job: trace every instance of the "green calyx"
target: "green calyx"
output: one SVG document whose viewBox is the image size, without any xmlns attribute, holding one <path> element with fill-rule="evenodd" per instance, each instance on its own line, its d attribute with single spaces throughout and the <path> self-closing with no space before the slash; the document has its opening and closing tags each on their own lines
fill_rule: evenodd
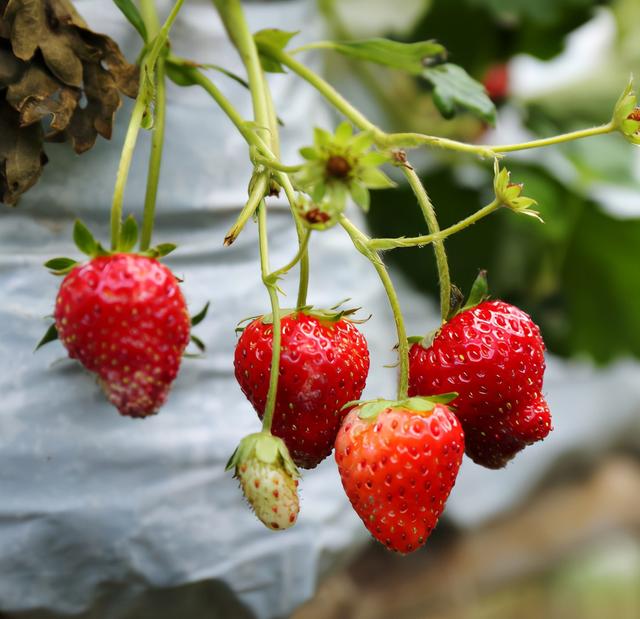
<svg viewBox="0 0 640 619">
<path fill-rule="evenodd" d="M 426 397 L 412 397 L 395 401 L 383 399 L 379 399 L 367 401 L 356 401 L 347 403 L 343 406 L 343 410 L 350 408 L 357 407 L 359 418 L 367 420 L 375 420 L 379 414 L 385 410 L 392 408 L 398 408 L 407 409 L 420 414 L 426 414 L 431 413 L 437 404 L 448 404 L 458 396 L 458 393 L 451 392 L 451 393 L 440 394 Z"/>
<path fill-rule="evenodd" d="M 237 469 L 242 463 L 254 458 L 266 464 L 276 465 L 283 469 L 291 478 L 295 479 L 300 477 L 300 473 L 289 453 L 284 441 L 268 432 L 258 432 L 244 437 L 228 461 L 225 470 Z"/>
<path fill-rule="evenodd" d="M 371 150 L 374 140 L 371 132 L 364 131 L 354 135 L 352 126 L 348 122 L 344 122 L 337 127 L 335 135 L 320 128 L 314 129 L 314 146 L 302 148 L 300 153 L 306 161 L 301 170 L 293 177 L 296 187 L 310 196 L 312 206 L 308 208 L 317 219 L 326 217 L 327 221 L 314 223 L 326 223 L 333 220 L 345 209 L 348 195 L 366 212 L 369 208 L 370 201 L 369 190 L 394 187 L 395 183 L 379 168 L 383 164 L 391 162 L 391 156 L 379 151 Z"/>
<path fill-rule="evenodd" d="M 489 289 L 486 270 L 481 270 L 473 283 L 465 303 L 464 297 L 457 287 L 453 287 L 456 292 L 452 297 L 451 308 L 447 318 L 447 322 L 455 316 L 463 312 L 471 309 L 490 298 Z M 418 344 L 427 350 L 440 333 L 442 326 L 439 327 L 429 332 L 424 336 L 412 336 L 407 338 L 409 345 Z"/>
<path fill-rule="evenodd" d="M 640 110 L 638 107 L 638 101 L 633 82 L 633 77 L 631 77 L 625 89 L 618 100 L 615 106 L 612 121 L 613 126 L 630 142 L 637 145 L 640 144 Z"/>
<path fill-rule="evenodd" d="M 79 219 L 75 221 L 73 232 L 73 238 L 77 248 L 90 258 L 113 255 L 120 253 L 131 253 L 138 241 L 138 226 L 134 217 L 130 215 L 123 224 L 119 242 L 117 247 L 111 251 L 105 249 L 102 244 L 97 241 L 87 226 Z M 43 265 L 55 275 L 66 275 L 79 263 L 75 260 L 67 257 L 58 257 L 49 260 Z M 176 249 L 176 245 L 169 243 L 163 243 L 144 251 L 138 252 L 138 255 L 154 258 L 164 257 Z"/>
<path fill-rule="evenodd" d="M 539 220 L 541 222 L 543 221 L 539 213 L 530 207 L 537 206 L 537 202 L 533 199 L 522 195 L 523 188 L 523 184 L 512 183 L 510 179 L 510 172 L 505 168 L 500 169 L 499 162 L 497 158 L 494 163 L 494 189 L 496 200 L 504 206 L 512 210 L 517 213 L 529 216 Z"/>
</svg>

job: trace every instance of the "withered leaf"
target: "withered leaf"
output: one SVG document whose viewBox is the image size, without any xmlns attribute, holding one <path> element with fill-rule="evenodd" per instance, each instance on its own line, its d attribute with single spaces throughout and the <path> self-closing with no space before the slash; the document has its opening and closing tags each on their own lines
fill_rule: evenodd
<svg viewBox="0 0 640 619">
<path fill-rule="evenodd" d="M 47 160 L 42 148 L 43 140 L 43 129 L 38 123 L 23 127 L 19 127 L 19 114 L 6 102 L 0 100 L 0 134 L 2 138 L 0 142 L 0 201 L 13 206 L 21 194 L 31 187 L 38 179 Z"/>
<path fill-rule="evenodd" d="M 91 31 L 69 0 L 0 0 L 0 102 L 3 106 L 0 158 L 2 168 L 0 200 L 13 204 L 21 193 L 30 187 L 38 177 L 45 159 L 42 152 L 42 141 L 69 141 L 76 152 L 82 153 L 93 147 L 98 135 L 107 139 L 111 137 L 115 113 L 121 105 L 120 95 L 137 96 L 139 69 L 126 61 L 116 43 L 108 37 Z M 7 105 L 14 110 L 16 114 L 7 113 Z"/>
</svg>

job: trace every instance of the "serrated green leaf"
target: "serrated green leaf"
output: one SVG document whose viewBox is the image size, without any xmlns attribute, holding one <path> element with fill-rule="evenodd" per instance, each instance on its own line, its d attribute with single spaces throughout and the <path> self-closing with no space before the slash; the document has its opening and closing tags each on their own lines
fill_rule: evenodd
<svg viewBox="0 0 640 619">
<path fill-rule="evenodd" d="M 138 32 L 144 41 L 148 42 L 148 33 L 143 19 L 136 6 L 132 0 L 113 0 L 113 1 L 127 19 L 134 27 Z"/>
<path fill-rule="evenodd" d="M 361 183 L 355 181 L 350 184 L 349 189 L 352 197 L 354 201 L 365 213 L 368 212 L 370 205 L 370 197 L 369 190 Z"/>
<path fill-rule="evenodd" d="M 191 317 L 191 326 L 194 327 L 203 321 L 206 316 L 210 306 L 210 302 L 208 300 L 202 309 L 202 310 L 195 315 Z"/>
<path fill-rule="evenodd" d="M 57 340 L 59 336 L 57 330 L 55 323 L 52 323 L 49 327 L 41 339 L 36 346 L 34 352 L 41 348 L 43 346 L 50 342 Z"/>
<path fill-rule="evenodd" d="M 69 272 L 78 262 L 70 258 L 64 257 L 59 257 L 48 260 L 44 265 L 46 268 L 51 270 L 54 274 L 59 275 L 65 274 Z"/>
<path fill-rule="evenodd" d="M 418 76 L 426 66 L 443 62 L 446 58 L 446 49 L 441 45 L 433 41 L 427 41 L 412 43 L 405 43 L 382 38 L 373 38 L 364 40 L 334 42 L 334 41 L 321 42 L 322 47 L 331 49 L 343 55 L 389 67 L 403 70 Z"/>
<path fill-rule="evenodd" d="M 118 250 L 122 252 L 130 252 L 136 245 L 138 238 L 138 225 L 133 215 L 129 215 L 123 224 L 120 239 Z"/>
<path fill-rule="evenodd" d="M 93 257 L 96 253 L 97 247 L 97 243 L 90 231 L 83 222 L 78 219 L 75 221 L 73 233 L 73 239 L 78 249 L 83 253 L 91 257 Z"/>
<path fill-rule="evenodd" d="M 442 116 L 448 119 L 454 116 L 461 109 L 468 110 L 491 124 L 495 124 L 496 110 L 494 104 L 487 95 L 482 85 L 467 74 L 465 70 L 456 64 L 446 63 L 435 67 L 424 69 L 421 74 L 423 78 L 433 86 L 433 100 Z"/>
</svg>

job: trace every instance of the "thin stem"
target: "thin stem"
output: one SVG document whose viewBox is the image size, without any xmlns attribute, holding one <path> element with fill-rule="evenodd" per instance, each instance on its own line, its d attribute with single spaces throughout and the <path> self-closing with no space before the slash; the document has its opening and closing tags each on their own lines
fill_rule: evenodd
<svg viewBox="0 0 640 619">
<path fill-rule="evenodd" d="M 300 262 L 302 258 L 306 253 L 311 231 L 310 230 L 306 230 L 303 238 L 301 243 L 299 244 L 297 253 L 288 263 L 279 269 L 271 273 L 271 277 L 277 278 L 282 276 L 289 272 L 294 266 Z"/>
<path fill-rule="evenodd" d="M 596 127 L 578 130 L 562 134 L 547 138 L 538 139 L 523 143 L 503 145 L 493 145 L 484 147 L 490 149 L 495 153 L 508 152 L 544 147 L 567 142 L 588 137 L 607 134 L 616 131 L 616 127 L 613 121 Z"/>
<path fill-rule="evenodd" d="M 381 131 L 353 106 L 332 86 L 316 73 L 281 50 L 273 47 L 265 45 L 265 49 L 269 55 L 289 68 L 319 91 L 322 95 L 358 127 L 363 130 L 368 130 L 377 135 L 384 135 Z"/>
<path fill-rule="evenodd" d="M 150 39 L 152 39 L 156 36 L 160 29 L 160 24 L 155 4 L 155 0 L 140 0 L 140 12 L 144 22 Z"/>
<path fill-rule="evenodd" d="M 138 96 L 133 109 L 122 150 L 115 183 L 111 211 L 111 250 L 117 250 L 120 240 L 121 233 L 124 192 L 131 165 L 133 154 L 140 129 L 145 107 L 144 97 Z"/>
<path fill-rule="evenodd" d="M 230 229 L 224 239 L 224 245 L 228 246 L 232 244 L 246 224 L 256 211 L 264 197 L 268 187 L 268 179 L 266 175 L 262 174 L 256 178 L 251 191 L 247 202 L 241 211 L 235 223 Z"/>
<path fill-rule="evenodd" d="M 370 239 L 345 217 L 341 216 L 340 223 L 352 240 L 356 249 L 369 260 L 377 271 L 387 295 L 394 317 L 398 339 L 398 353 L 400 370 L 398 388 L 398 400 L 405 399 L 408 393 L 409 359 L 409 346 L 403 317 L 398 298 L 391 279 L 378 253 L 370 249 Z"/>
<path fill-rule="evenodd" d="M 403 248 L 428 245 L 433 242 L 443 240 L 452 235 L 466 228 L 492 213 L 503 205 L 497 200 L 494 201 L 462 220 L 436 233 L 414 237 L 388 238 L 377 238 L 369 240 L 369 247 L 374 250 L 387 250 L 397 248 Z"/>
<path fill-rule="evenodd" d="M 262 431 L 270 433 L 277 393 L 280 364 L 281 334 L 281 321 L 278 296 L 275 284 L 270 282 L 268 248 L 268 237 L 267 232 L 266 207 L 263 201 L 258 209 L 259 240 L 261 269 L 263 281 L 267 288 L 270 299 L 272 312 L 272 356 L 269 381 L 269 386 L 263 419 Z"/>
<path fill-rule="evenodd" d="M 441 316 L 443 322 L 447 320 L 450 311 L 451 295 L 451 285 L 449 269 L 446 253 L 443 240 L 434 240 L 433 244 L 439 278 Z M 402 169 L 416 197 L 428 227 L 430 234 L 437 234 L 440 230 L 434 208 L 424 186 L 419 177 L 413 168 L 409 166 L 402 166 Z"/>
<path fill-rule="evenodd" d="M 149 158 L 146 189 L 144 207 L 143 222 L 140 240 L 140 250 L 144 251 L 148 249 L 151 243 L 153 231 L 158 190 L 163 152 L 166 121 L 166 90 L 165 61 L 161 56 L 156 63 L 156 89 L 155 118 L 151 141 L 151 150 Z"/>
<path fill-rule="evenodd" d="M 254 162 L 261 164 L 274 170 L 289 173 L 294 173 L 300 171 L 304 167 L 303 164 L 297 165 L 287 165 L 283 164 L 276 159 L 273 159 L 259 155 L 254 155 Z"/>
</svg>

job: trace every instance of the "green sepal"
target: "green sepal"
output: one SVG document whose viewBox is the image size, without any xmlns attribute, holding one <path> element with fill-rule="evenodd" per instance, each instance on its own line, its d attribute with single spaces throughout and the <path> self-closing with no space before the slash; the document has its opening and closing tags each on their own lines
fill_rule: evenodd
<svg viewBox="0 0 640 619">
<path fill-rule="evenodd" d="M 255 458 L 260 461 L 266 464 L 279 465 L 284 468 L 287 474 L 295 479 L 300 477 L 300 473 L 293 460 L 283 440 L 267 432 L 262 431 L 257 433 L 251 434 L 243 438 L 236 449 L 231 456 L 226 465 L 225 470 L 230 470 L 238 467 L 245 461 Z"/>
<path fill-rule="evenodd" d="M 319 309 L 315 308 L 311 305 L 307 305 L 299 308 L 281 308 L 279 314 L 281 319 L 287 316 L 301 313 L 302 314 L 314 317 L 320 321 L 326 323 L 336 323 L 345 318 L 356 324 L 361 324 L 369 320 L 370 316 L 365 319 L 356 319 L 352 316 L 362 308 L 347 308 L 339 310 L 339 305 L 329 309 Z M 273 314 L 269 313 L 262 316 L 261 320 L 263 324 L 273 324 Z"/>
<path fill-rule="evenodd" d="M 636 144 L 640 144 L 640 121 L 628 118 L 638 106 L 638 100 L 634 87 L 633 76 L 630 76 L 628 84 L 616 103 L 612 119 L 612 123 L 624 136 L 629 142 Z"/>
<path fill-rule="evenodd" d="M 117 250 L 124 253 L 130 252 L 136 245 L 138 238 L 138 225 L 133 215 L 129 215 L 124 222 L 122 226 L 120 238 Z"/>
<path fill-rule="evenodd" d="M 206 346 L 202 340 L 198 337 L 192 334 L 190 336 L 190 340 L 202 353 L 206 351 Z"/>
<path fill-rule="evenodd" d="M 512 183 L 510 177 L 510 172 L 505 168 L 500 169 L 499 160 L 495 158 L 494 163 L 494 190 L 496 198 L 501 204 L 517 213 L 533 217 L 543 222 L 538 212 L 530 208 L 538 203 L 533 199 L 521 195 L 523 190 L 523 184 Z"/>
<path fill-rule="evenodd" d="M 44 266 L 51 271 L 52 274 L 57 275 L 65 275 L 71 271 L 78 262 L 70 258 L 64 257 L 58 257 L 49 260 L 43 264 Z"/>
<path fill-rule="evenodd" d="M 429 413 L 434 409 L 437 404 L 448 404 L 454 400 L 458 395 L 458 393 L 452 392 L 430 396 L 418 396 L 394 401 L 383 399 L 379 399 L 361 402 L 351 402 L 345 405 L 343 409 L 349 407 L 358 406 L 358 415 L 361 419 L 370 420 L 374 420 L 381 412 L 390 408 L 402 408 L 411 410 L 420 413 Z"/>
<path fill-rule="evenodd" d="M 94 257 L 97 253 L 98 248 L 98 244 L 90 230 L 87 227 L 81 220 L 77 219 L 74 224 L 73 237 L 74 242 L 80 251 L 90 257 Z"/>
<path fill-rule="evenodd" d="M 354 181 L 349 185 L 349 190 L 352 198 L 357 205 L 366 213 L 369 211 L 370 205 L 370 194 L 368 188 L 360 182 Z"/>
<path fill-rule="evenodd" d="M 45 345 L 60 338 L 55 324 L 56 323 L 52 323 L 47 330 L 44 335 L 35 347 L 34 352 L 38 350 Z"/>
<path fill-rule="evenodd" d="M 475 307 L 489 298 L 489 288 L 487 274 L 487 270 L 480 270 L 471 287 L 466 303 L 460 311 L 463 311 Z"/>
<path fill-rule="evenodd" d="M 141 255 L 153 258 L 160 258 L 165 256 L 174 251 L 177 247 L 177 245 L 170 243 L 163 243 L 158 245 L 140 253 Z"/>
<path fill-rule="evenodd" d="M 191 328 L 196 326 L 203 321 L 206 316 L 210 306 L 210 302 L 208 300 L 203 308 L 198 313 L 191 317 Z"/>
</svg>

